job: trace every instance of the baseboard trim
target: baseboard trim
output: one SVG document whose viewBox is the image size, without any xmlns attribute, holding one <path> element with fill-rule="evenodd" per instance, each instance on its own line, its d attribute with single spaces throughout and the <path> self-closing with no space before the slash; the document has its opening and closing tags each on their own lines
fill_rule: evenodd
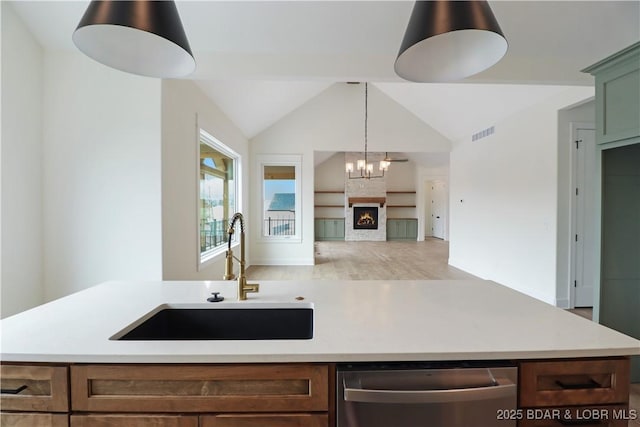
<svg viewBox="0 0 640 427">
<path fill-rule="evenodd" d="M 253 259 L 250 266 L 311 266 L 315 265 L 315 258 L 297 258 L 293 259 Z"/>
</svg>

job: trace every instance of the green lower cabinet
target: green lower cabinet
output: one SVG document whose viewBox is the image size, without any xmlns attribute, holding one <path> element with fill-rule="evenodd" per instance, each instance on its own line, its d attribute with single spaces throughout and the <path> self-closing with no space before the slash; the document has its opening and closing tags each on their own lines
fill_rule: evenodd
<svg viewBox="0 0 640 427">
<path fill-rule="evenodd" d="M 344 218 L 315 218 L 315 241 L 340 241 L 345 239 L 345 222 Z"/>
<path fill-rule="evenodd" d="M 417 219 L 387 219 L 387 240 L 417 240 L 418 229 L 417 224 Z"/>
</svg>

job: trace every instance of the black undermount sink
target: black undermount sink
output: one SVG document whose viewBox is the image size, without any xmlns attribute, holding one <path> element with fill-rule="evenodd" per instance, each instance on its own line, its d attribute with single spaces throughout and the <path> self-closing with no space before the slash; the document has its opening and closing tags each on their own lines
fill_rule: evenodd
<svg viewBox="0 0 640 427">
<path fill-rule="evenodd" d="M 313 335 L 313 305 L 308 303 L 285 303 L 281 304 L 259 303 L 232 303 L 228 304 L 204 305 L 162 305 L 112 337 L 111 340 L 132 340 L 136 341 L 147 340 L 298 340 L 311 339 Z"/>
</svg>

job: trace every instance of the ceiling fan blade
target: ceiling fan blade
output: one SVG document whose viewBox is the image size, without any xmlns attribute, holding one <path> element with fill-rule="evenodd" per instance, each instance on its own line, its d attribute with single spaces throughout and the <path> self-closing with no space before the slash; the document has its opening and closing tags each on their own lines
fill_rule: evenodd
<svg viewBox="0 0 640 427">
<path fill-rule="evenodd" d="M 382 160 L 389 162 L 407 162 L 408 160 L 408 158 L 395 159 L 389 157 L 388 152 L 385 152 L 385 158 Z"/>
</svg>

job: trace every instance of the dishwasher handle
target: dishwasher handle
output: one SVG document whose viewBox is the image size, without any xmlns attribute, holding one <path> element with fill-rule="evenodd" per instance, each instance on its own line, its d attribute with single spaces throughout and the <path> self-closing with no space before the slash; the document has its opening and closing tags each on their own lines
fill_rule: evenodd
<svg viewBox="0 0 640 427">
<path fill-rule="evenodd" d="M 496 399 L 517 395 L 516 384 L 508 378 L 499 378 L 498 384 L 484 387 L 480 387 L 456 389 L 407 391 L 405 390 L 372 390 L 355 387 L 351 387 L 344 378 L 343 380 L 344 392 L 344 400 L 350 402 L 373 403 L 403 404 L 408 403 L 441 403 L 475 401 L 480 401 Z"/>
</svg>

